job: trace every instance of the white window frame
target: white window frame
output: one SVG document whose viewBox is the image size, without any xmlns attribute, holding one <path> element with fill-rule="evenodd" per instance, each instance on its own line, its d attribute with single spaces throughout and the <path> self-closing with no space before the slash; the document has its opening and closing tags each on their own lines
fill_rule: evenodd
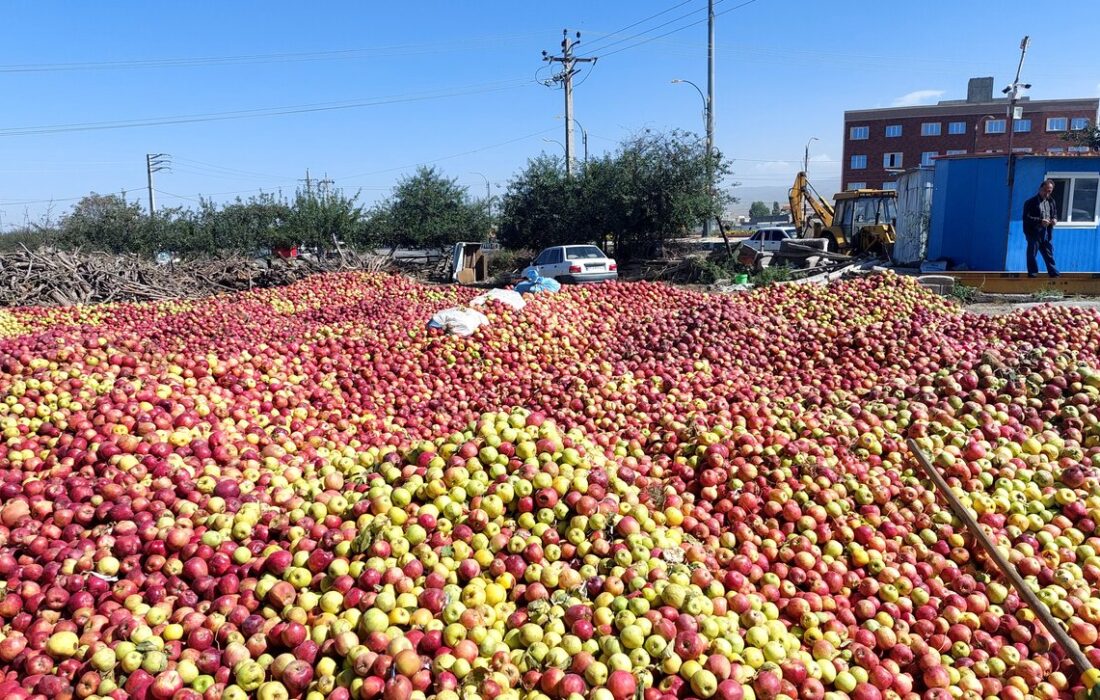
<svg viewBox="0 0 1100 700">
<path fill-rule="evenodd" d="M 1063 132 L 1068 130 L 1068 119 L 1065 117 L 1048 117 L 1046 120 L 1046 132 Z M 1061 126 L 1057 126 L 1060 122 Z"/>
<path fill-rule="evenodd" d="M 866 182 L 849 182 L 847 188 L 848 191 L 856 190 L 861 189 L 866 189 Z"/>
<path fill-rule="evenodd" d="M 1029 154 L 1033 153 L 1033 147 L 1014 147 L 1012 150 L 1013 153 L 1018 154 Z"/>
<path fill-rule="evenodd" d="M 967 133 L 967 126 L 965 121 L 954 121 L 948 123 L 948 135 L 958 135 Z"/>
<path fill-rule="evenodd" d="M 869 137 L 869 126 L 851 126 L 849 134 L 849 140 L 867 140 Z"/>
<path fill-rule="evenodd" d="M 934 159 L 939 156 L 939 151 L 930 151 L 926 152 L 921 152 L 921 166 L 934 166 Z"/>
<path fill-rule="evenodd" d="M 1076 181 L 1087 179 L 1100 181 L 1100 174 L 1093 172 L 1048 172 L 1044 179 L 1059 180 L 1068 180 L 1064 202 L 1058 201 L 1060 215 L 1071 216 L 1071 205 L 1073 198 L 1073 191 L 1076 185 Z M 1094 204 L 1093 220 L 1083 222 L 1077 221 L 1059 220 L 1056 227 L 1061 228 L 1095 229 L 1100 223 L 1100 195 L 1098 195 Z"/>
<path fill-rule="evenodd" d="M 890 124 L 885 127 L 884 133 L 886 138 L 897 138 L 903 135 L 903 124 Z"/>
<path fill-rule="evenodd" d="M 1048 147 L 1047 152 L 1049 154 L 1061 154 L 1065 153 L 1065 149 L 1062 147 Z"/>
<path fill-rule="evenodd" d="M 902 167 L 903 159 L 903 152 L 888 152 L 883 154 L 883 167 L 887 169 L 899 169 Z M 896 163 L 895 161 L 894 156 L 896 156 Z"/>
<path fill-rule="evenodd" d="M 1032 120 L 1029 118 L 1023 118 L 1014 121 L 1013 126 L 1014 133 L 1030 133 L 1032 126 Z M 1026 129 L 1021 127 L 1026 124 Z"/>
<path fill-rule="evenodd" d="M 984 130 L 986 134 L 1002 134 L 1006 132 L 1006 119 L 992 119 L 984 121 L 985 125 Z"/>
<path fill-rule="evenodd" d="M 1086 129 L 1089 124 L 1089 119 L 1085 117 L 1075 117 L 1070 120 L 1070 131 L 1080 131 Z"/>
<path fill-rule="evenodd" d="M 898 182 L 896 181 L 891 182 L 887 182 L 883 184 L 882 189 L 888 191 L 898 191 Z"/>
<path fill-rule="evenodd" d="M 959 155 L 963 155 L 967 154 L 967 149 L 952 149 L 945 152 L 947 156 Z"/>
<path fill-rule="evenodd" d="M 940 136 L 942 133 L 942 122 L 926 122 L 921 124 L 921 136 Z"/>
<path fill-rule="evenodd" d="M 850 159 L 850 169 L 854 170 L 859 169 L 866 169 L 867 165 L 867 156 L 862 154 L 852 155 Z"/>
<path fill-rule="evenodd" d="M 1089 146 L 1068 146 L 1068 152 L 1073 153 L 1089 153 L 1091 149 Z"/>
</svg>

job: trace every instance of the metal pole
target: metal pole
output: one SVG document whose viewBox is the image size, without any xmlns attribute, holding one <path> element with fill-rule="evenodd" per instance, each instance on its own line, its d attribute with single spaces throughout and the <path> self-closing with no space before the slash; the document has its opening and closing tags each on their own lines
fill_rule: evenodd
<svg viewBox="0 0 1100 700">
<path fill-rule="evenodd" d="M 1008 140 L 1006 226 L 1006 242 L 1010 235 L 1012 215 L 1012 198 L 1014 185 L 1015 155 L 1013 151 L 1015 111 L 1019 90 L 1021 86 L 1020 77 L 1029 44 L 1029 36 L 1025 36 L 1020 42 L 1020 57 L 1014 81 L 1006 90 L 1009 94 L 1008 127 Z"/>
<path fill-rule="evenodd" d="M 806 175 L 808 181 L 808 151 L 810 143 L 819 139 L 816 137 L 811 137 L 806 144 L 804 152 L 804 166 L 802 172 Z M 801 221 L 805 222 L 806 220 L 807 213 L 806 209 L 807 205 L 806 197 L 802 197 L 802 216 Z M 793 218 L 794 213 L 792 210 L 791 214 Z"/>
<path fill-rule="evenodd" d="M 155 216 L 155 197 L 153 183 L 153 154 L 147 154 L 147 179 L 150 217 Z"/>
<path fill-rule="evenodd" d="M 713 198 L 715 188 L 712 158 L 714 154 L 715 70 L 715 23 L 714 0 L 708 0 L 708 88 L 706 100 L 707 171 L 708 193 Z M 709 237 L 711 230 L 711 223 L 709 215 L 704 223 L 704 236 Z"/>
<path fill-rule="evenodd" d="M 1057 621 L 1046 606 L 996 546 L 971 513 L 959 500 L 941 475 L 914 440 L 910 438 L 907 443 L 910 450 L 956 517 L 963 521 L 970 533 L 979 543 L 1021 597 L 1082 674 L 1083 680 L 1088 686 L 1092 666 L 1076 642 Z"/>
<path fill-rule="evenodd" d="M 713 193 L 713 171 L 711 159 L 713 155 L 713 138 L 710 102 L 703 90 L 693 81 L 678 78 L 672 80 L 672 84 L 687 84 L 693 87 L 699 94 L 704 106 L 704 123 L 707 134 L 706 138 L 707 158 L 707 179 L 708 195 Z M 709 236 L 711 229 L 710 217 L 708 215 L 704 220 L 703 237 Z"/>
<path fill-rule="evenodd" d="M 562 42 L 563 52 L 563 72 L 565 103 L 565 155 L 567 176 L 571 177 L 573 173 L 573 158 L 574 146 L 572 84 L 573 66 L 571 52 L 571 43 L 566 31 Z"/>
</svg>

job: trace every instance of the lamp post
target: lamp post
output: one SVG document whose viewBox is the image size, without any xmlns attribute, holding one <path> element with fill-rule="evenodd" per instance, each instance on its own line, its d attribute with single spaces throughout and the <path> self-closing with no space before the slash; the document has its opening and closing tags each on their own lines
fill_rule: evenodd
<svg viewBox="0 0 1100 700">
<path fill-rule="evenodd" d="M 808 175 L 808 159 L 809 145 L 814 141 L 818 141 L 818 137 L 811 137 L 806 143 L 804 151 L 803 172 L 804 176 Z M 807 206 L 806 198 L 802 196 L 802 212 L 801 221 L 805 222 L 807 214 L 806 208 Z M 794 213 L 792 210 L 791 214 L 793 218 Z"/>
<path fill-rule="evenodd" d="M 475 171 L 471 171 L 470 174 L 480 176 L 485 182 L 486 199 L 485 199 L 487 213 L 491 219 L 492 213 L 492 198 L 489 179 L 483 173 Z"/>
<path fill-rule="evenodd" d="M 978 135 L 983 124 L 988 120 L 997 118 L 993 115 L 984 115 L 975 125 L 973 142 L 971 151 L 975 154 L 977 154 L 977 145 Z"/>
<path fill-rule="evenodd" d="M 705 92 L 696 84 L 689 80 L 676 78 L 672 80 L 672 84 L 687 84 L 695 88 L 699 94 L 704 106 L 703 112 L 706 137 L 708 194 L 712 193 L 714 188 L 712 159 L 714 151 L 714 136 L 713 129 L 712 106 Z M 704 236 L 709 238 L 711 227 L 709 215 L 704 222 Z"/>
<path fill-rule="evenodd" d="M 577 125 L 582 131 L 582 140 L 584 152 L 584 163 L 587 167 L 588 157 L 588 137 L 586 129 L 583 126 L 576 118 L 573 118 L 573 123 Z M 554 119 L 564 119 L 563 115 L 557 115 Z"/>
<path fill-rule="evenodd" d="M 552 139 L 544 137 L 542 141 L 549 143 L 554 143 L 561 147 L 565 153 L 566 147 L 562 142 Z"/>
</svg>

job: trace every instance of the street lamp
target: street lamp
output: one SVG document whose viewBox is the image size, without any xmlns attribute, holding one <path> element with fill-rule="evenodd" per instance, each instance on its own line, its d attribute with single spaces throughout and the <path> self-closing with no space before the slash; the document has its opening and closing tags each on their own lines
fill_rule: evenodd
<svg viewBox="0 0 1100 700">
<path fill-rule="evenodd" d="M 714 189 L 713 166 L 712 161 L 714 150 L 713 122 L 711 118 L 711 111 L 712 107 L 707 96 L 697 84 L 689 80 L 676 78 L 672 80 L 671 84 L 687 84 L 695 88 L 703 102 L 703 112 L 706 137 L 708 194 L 712 193 Z M 711 230 L 710 216 L 704 220 L 704 235 L 709 237 Z"/>
<path fill-rule="evenodd" d="M 995 115 L 984 115 L 975 125 L 974 135 L 972 149 L 973 154 L 977 154 L 977 144 L 978 136 L 982 126 L 987 120 L 996 119 Z"/>
<path fill-rule="evenodd" d="M 811 137 L 807 142 L 804 149 L 803 176 L 805 178 L 808 172 L 808 152 L 810 143 L 820 140 L 816 137 Z M 802 212 L 801 221 L 805 223 L 807 215 L 807 204 L 806 197 L 801 197 L 802 205 Z M 793 218 L 794 213 L 792 210 L 791 214 Z"/>
<path fill-rule="evenodd" d="M 549 143 L 553 143 L 556 144 L 562 148 L 564 153 L 566 152 L 566 148 L 564 144 L 557 140 L 544 137 L 542 141 Z"/>
<path fill-rule="evenodd" d="M 575 117 L 572 121 L 582 130 L 582 140 L 584 151 L 584 163 L 587 167 L 588 157 L 588 137 L 586 129 L 583 126 Z M 564 119 L 563 115 L 556 115 L 554 119 Z"/>
<path fill-rule="evenodd" d="M 486 191 L 486 209 L 489 216 L 491 219 L 492 213 L 492 198 L 489 179 L 482 172 L 472 171 L 468 174 L 477 175 L 482 177 L 485 183 Z"/>
</svg>

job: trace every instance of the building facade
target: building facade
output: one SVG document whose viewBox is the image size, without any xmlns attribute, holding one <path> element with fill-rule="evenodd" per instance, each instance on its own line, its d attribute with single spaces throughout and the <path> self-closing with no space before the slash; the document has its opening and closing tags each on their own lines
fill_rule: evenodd
<svg viewBox="0 0 1100 700">
<path fill-rule="evenodd" d="M 931 167 L 937 157 L 950 155 L 1007 153 L 1009 146 L 1008 98 L 992 98 L 993 78 L 975 78 L 970 81 L 967 100 L 941 101 L 935 105 L 847 111 L 845 115 L 842 188 L 891 188 L 902 171 L 919 166 Z M 1067 143 L 1062 137 L 1068 132 L 1083 129 L 1096 122 L 1100 99 L 1033 100 L 1022 98 L 1016 103 L 1021 117 L 1013 121 L 1012 150 L 1017 153 L 1055 155 L 1088 149 Z"/>
</svg>

